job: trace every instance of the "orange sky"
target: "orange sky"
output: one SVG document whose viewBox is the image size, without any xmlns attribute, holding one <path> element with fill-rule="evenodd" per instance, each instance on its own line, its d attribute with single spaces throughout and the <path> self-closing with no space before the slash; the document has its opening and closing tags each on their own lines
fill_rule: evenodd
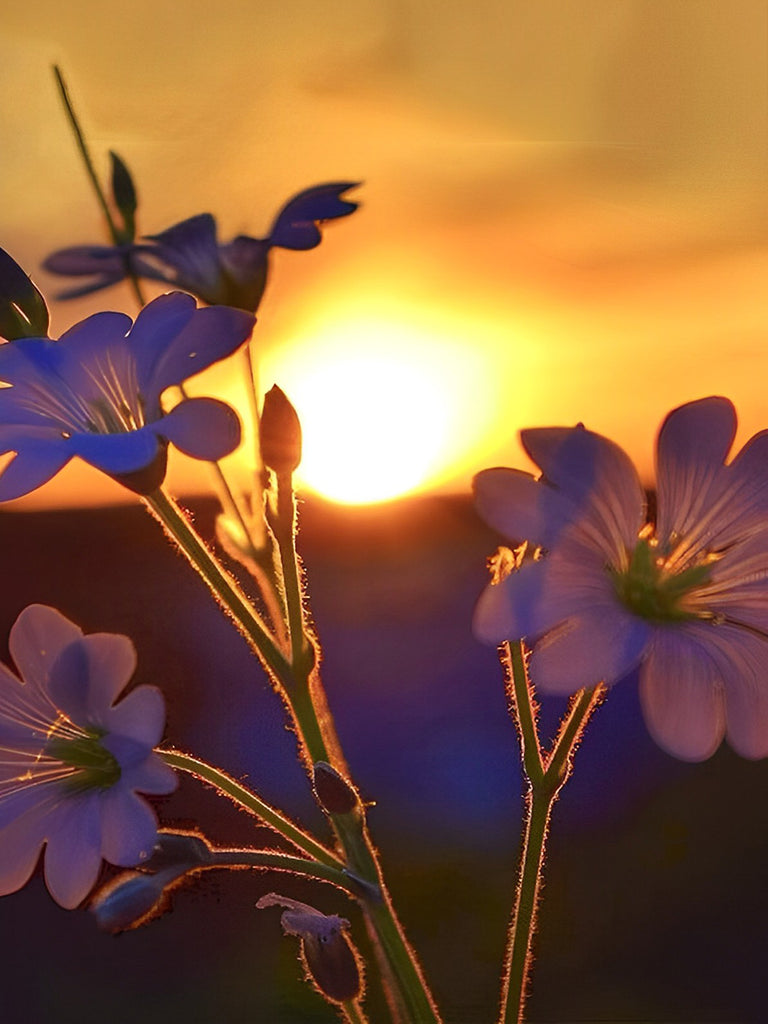
<svg viewBox="0 0 768 1024">
<path fill-rule="evenodd" d="M 520 426 L 581 421 L 623 443 L 650 477 L 653 435 L 664 412 L 675 404 L 716 391 L 735 399 L 745 435 L 768 425 L 768 305 L 765 301 L 768 149 L 768 2 L 701 0 L 538 0 L 534 5 L 500 0 L 327 0 L 222 0 L 213 7 L 207 1 L 57 2 L 8 0 L 0 13 L 0 138 L 2 147 L 0 243 L 32 272 L 51 248 L 99 239 L 102 227 L 56 99 L 49 64 L 62 63 L 96 155 L 115 147 L 133 168 L 141 191 L 141 229 L 151 233 L 195 212 L 214 211 L 226 235 L 264 231 L 276 207 L 292 192 L 319 180 L 365 179 L 363 211 L 329 228 L 322 249 L 306 254 L 279 253 L 258 329 L 269 369 L 279 373 L 282 355 L 325 333 L 355 328 L 349 345 L 363 352 L 382 342 L 374 326 L 417 323 L 427 349 L 445 332 L 447 355 L 463 342 L 481 369 L 446 399 L 467 436 L 430 478 L 435 485 L 465 488 L 473 471 L 494 462 L 520 463 L 515 435 Z M 125 494 L 85 469 L 72 469 L 20 507 L 82 500 L 120 500 Z M 116 290 L 74 305 L 53 305 L 55 333 L 104 304 L 134 313 L 128 293 Z M 173 484 L 180 489 L 200 486 L 179 463 Z M 59 282 L 37 272 L 40 286 L 50 293 Z M 222 387 L 224 373 L 205 386 Z"/>
</svg>

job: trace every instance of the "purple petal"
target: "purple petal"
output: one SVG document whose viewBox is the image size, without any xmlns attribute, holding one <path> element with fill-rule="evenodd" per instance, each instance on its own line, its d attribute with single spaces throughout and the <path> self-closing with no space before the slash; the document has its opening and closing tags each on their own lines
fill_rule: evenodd
<svg viewBox="0 0 768 1024">
<path fill-rule="evenodd" d="M 51 668 L 65 647 L 82 637 L 82 630 L 55 609 L 41 604 L 32 604 L 22 611 L 11 629 L 9 637 L 9 648 L 11 656 L 23 679 L 40 690 L 46 692 Z"/>
<path fill-rule="evenodd" d="M 618 605 L 601 607 L 593 604 L 536 642 L 530 663 L 530 675 L 535 686 L 543 692 L 557 694 L 572 694 L 585 687 L 591 687 L 601 682 L 611 685 L 629 673 L 641 660 L 650 636 L 650 629 L 647 623 L 624 612 Z"/>
<path fill-rule="evenodd" d="M 68 451 L 64 441 L 43 442 L 35 440 L 26 445 L 8 464 L 0 475 L 0 501 L 9 501 L 26 495 L 48 482 L 67 464 L 74 453 Z"/>
<path fill-rule="evenodd" d="M 181 401 L 157 426 L 157 430 L 185 454 L 195 458 L 211 461 L 215 461 L 231 453 L 239 445 L 241 437 L 240 421 L 235 411 L 223 402 L 210 398 L 194 398 Z"/>
<path fill-rule="evenodd" d="M 124 258 L 124 250 L 111 246 L 86 245 L 67 248 L 53 252 L 42 263 L 43 269 L 56 274 L 71 276 L 111 274 L 121 277 L 125 275 Z"/>
<path fill-rule="evenodd" d="M 268 236 L 271 245 L 294 250 L 306 250 L 317 246 L 321 240 L 321 234 L 315 222 L 347 216 L 359 207 L 357 203 L 339 198 L 340 194 L 360 184 L 353 182 L 337 182 L 319 185 L 300 192 L 287 201 L 277 215 Z"/>
<path fill-rule="evenodd" d="M 487 644 L 496 645 L 508 640 L 537 637 L 560 620 L 550 618 L 550 609 L 540 601 L 547 570 L 546 561 L 525 562 L 521 567 L 499 582 L 488 586 L 481 596 L 475 611 L 473 621 L 473 632 L 480 641 Z"/>
<path fill-rule="evenodd" d="M 568 519 L 573 508 L 554 489 L 534 479 L 531 475 L 513 469 L 496 468 L 483 471 L 474 478 L 474 493 L 476 509 L 486 523 L 512 541 L 518 543 L 527 540 L 538 546 L 549 547 Z"/>
<path fill-rule="evenodd" d="M 179 292 L 173 292 L 161 296 L 148 303 L 139 314 L 129 334 L 129 345 L 136 362 L 136 370 L 139 389 L 144 392 L 147 384 L 153 378 L 157 364 L 163 360 L 165 351 L 173 339 L 185 329 L 196 314 L 196 303 L 192 296 Z"/>
<path fill-rule="evenodd" d="M 255 319 L 252 314 L 225 306 L 213 306 L 195 310 L 185 325 L 177 332 L 169 328 L 152 332 L 150 349 L 149 331 L 144 331 L 137 337 L 131 332 L 131 342 L 136 355 L 139 386 L 149 407 L 155 407 L 164 389 L 181 383 L 237 350 L 250 335 Z M 152 304 L 142 312 L 147 313 Z"/>
<path fill-rule="evenodd" d="M 240 284 L 245 284 L 255 278 L 259 278 L 260 288 L 263 291 L 266 274 L 267 259 L 270 246 L 266 240 L 253 238 L 243 235 L 235 237 L 232 241 L 220 247 L 220 257 L 230 275 Z"/>
<path fill-rule="evenodd" d="M 152 465 L 161 447 L 154 432 L 154 424 L 144 427 L 130 432 L 109 434 L 83 433 L 74 434 L 69 441 L 70 452 L 107 474 L 117 476 L 133 473 Z"/>
<path fill-rule="evenodd" d="M 163 795 L 173 792 L 178 786 L 179 781 L 176 772 L 168 765 L 162 759 L 158 754 L 153 752 L 140 764 L 124 773 L 125 783 L 131 790 L 152 795 Z"/>
<path fill-rule="evenodd" d="M 59 371 L 64 350 L 60 349 L 57 342 L 41 338 L 22 338 L 0 345 L 0 379 L 8 384 L 23 386 L 29 384 L 35 387 L 49 385 L 51 375 L 55 375 Z"/>
<path fill-rule="evenodd" d="M 148 803 L 124 786 L 117 786 L 104 795 L 101 802 L 101 854 L 109 863 L 123 867 L 132 867 L 148 859 L 151 854 L 157 838 L 157 818 Z"/>
<path fill-rule="evenodd" d="M 97 880 L 101 863 L 100 794 L 93 792 L 79 797 L 64 797 L 50 817 L 48 825 L 49 831 L 45 855 L 44 873 L 47 887 L 52 897 L 65 909 L 73 909 L 85 899 Z"/>
<path fill-rule="evenodd" d="M 521 440 L 525 449 L 542 470 L 544 479 L 557 488 L 572 505 L 569 521 L 587 520 L 607 551 L 615 551 L 634 546 L 645 516 L 645 495 L 632 462 L 623 450 L 607 439 L 582 427 L 570 428 L 545 428 L 521 431 Z"/>
<path fill-rule="evenodd" d="M 132 643 L 128 637 L 115 634 L 91 634 L 79 638 L 64 649 L 51 667 L 50 673 L 49 692 L 59 708 L 73 721 L 83 726 L 90 725 L 105 728 L 111 719 L 110 707 L 129 681 L 136 667 L 136 654 Z"/>
<path fill-rule="evenodd" d="M 712 501 L 711 489 L 722 474 L 725 459 L 732 445 L 736 429 L 736 415 L 732 403 L 724 398 L 712 397 L 689 403 L 674 410 L 667 416 L 660 430 L 657 446 L 658 536 L 662 541 L 675 535 L 687 536 L 700 528 L 700 522 Z"/>
<path fill-rule="evenodd" d="M 134 689 L 108 712 L 105 722 L 105 726 L 111 734 L 127 737 L 144 744 L 148 751 L 160 742 L 165 724 L 165 706 L 161 691 L 154 686 L 142 685 Z"/>
<path fill-rule="evenodd" d="M 711 756 L 720 744 L 725 731 L 725 712 L 720 673 L 706 650 L 701 647 L 690 628 L 680 626 L 655 629 L 648 655 L 641 670 L 640 695 L 644 717 L 650 734 L 662 749 L 683 760 L 695 762 L 704 760 Z"/>
<path fill-rule="evenodd" d="M 45 836 L 46 822 L 52 806 L 49 794 L 42 794 L 38 791 L 33 805 L 17 818 L 0 828 L 0 896 L 9 894 L 16 891 L 25 885 L 32 873 L 38 860 Z"/>
<path fill-rule="evenodd" d="M 219 255 L 215 220 L 211 214 L 205 213 L 187 219 L 158 234 L 145 236 L 156 245 L 140 248 L 168 264 L 175 272 L 174 279 L 180 287 L 189 287 L 195 292 L 198 286 L 215 286 L 220 277 Z"/>
</svg>

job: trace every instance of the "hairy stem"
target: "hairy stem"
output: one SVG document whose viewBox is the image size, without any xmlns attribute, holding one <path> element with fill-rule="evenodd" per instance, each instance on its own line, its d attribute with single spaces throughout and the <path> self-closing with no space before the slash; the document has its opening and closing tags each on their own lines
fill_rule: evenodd
<svg viewBox="0 0 768 1024">
<path fill-rule="evenodd" d="M 185 771 L 210 784 L 272 828 L 304 853 L 322 864 L 340 871 L 344 869 L 345 864 L 329 850 L 319 843 L 280 812 L 265 802 L 257 795 L 220 770 L 193 756 L 174 750 L 161 750 L 157 751 L 165 762 L 174 768 Z"/>
<path fill-rule="evenodd" d="M 512 698 L 512 710 L 521 741 L 523 765 L 528 782 L 525 831 L 514 907 L 509 933 L 501 991 L 500 1024 L 522 1024 L 532 961 L 532 941 L 535 933 L 538 903 L 541 888 L 548 830 L 553 806 L 571 771 L 573 755 L 589 718 L 602 697 L 603 686 L 579 691 L 572 701 L 568 712 L 562 722 L 549 757 L 543 757 L 536 727 L 532 688 L 526 670 L 523 643 L 506 644 L 502 657 L 508 676 L 508 683 Z"/>
</svg>

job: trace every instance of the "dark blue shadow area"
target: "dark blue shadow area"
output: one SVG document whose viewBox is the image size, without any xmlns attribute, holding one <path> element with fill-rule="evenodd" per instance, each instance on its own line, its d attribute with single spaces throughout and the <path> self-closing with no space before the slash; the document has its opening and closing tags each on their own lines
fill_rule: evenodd
<svg viewBox="0 0 768 1024">
<path fill-rule="evenodd" d="M 398 908 L 449 1022 L 477 1024 L 495 1019 L 499 967 L 514 884 L 523 803 L 517 746 L 496 654 L 473 641 L 469 621 L 496 540 L 462 499 L 429 498 L 373 509 L 339 509 L 315 501 L 304 503 L 299 541 L 312 591 L 312 613 L 324 646 L 324 678 L 346 754 L 365 798 L 371 801 L 370 822 Z M 768 858 L 768 831 L 762 811 L 768 791 L 768 765 L 738 760 L 725 748 L 704 765 L 683 765 L 659 751 L 644 732 L 634 680 L 626 680 L 612 691 L 596 714 L 576 755 L 576 770 L 555 809 L 529 1017 L 532 1022 L 761 1022 L 766 1019 L 764 984 L 768 902 L 763 866 Z M 197 754 L 245 781 L 306 825 L 323 830 L 279 703 L 247 648 L 152 520 L 138 508 L 0 516 L 0 643 L 20 610 L 32 601 L 52 604 L 87 630 L 127 633 L 140 655 L 136 681 L 160 685 L 168 698 L 168 743 Z M 303 983 L 292 943 L 281 937 L 277 914 L 254 910 L 259 895 L 274 889 L 350 918 L 362 949 L 367 945 L 357 911 L 337 891 L 255 873 L 208 874 L 175 894 L 171 911 L 142 929 L 113 938 L 98 932 L 89 914 L 58 909 L 37 875 L 24 891 L 0 901 L 0 1020 L 5 1024 L 169 1024 L 296 1024 L 337 1019 Z M 156 804 L 163 824 L 187 827 L 199 821 L 213 843 L 267 845 L 270 833 L 193 780 L 184 779 L 178 792 Z M 544 699 L 540 717 L 551 732 L 567 702 Z M 199 527 L 209 533 L 214 509 L 196 504 Z M 373 1021 L 386 1020 L 373 992 Z"/>
</svg>

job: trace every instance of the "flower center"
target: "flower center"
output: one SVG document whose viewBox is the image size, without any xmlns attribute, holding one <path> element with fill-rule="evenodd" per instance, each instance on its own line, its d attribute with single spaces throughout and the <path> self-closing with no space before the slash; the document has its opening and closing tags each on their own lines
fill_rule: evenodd
<svg viewBox="0 0 768 1024">
<path fill-rule="evenodd" d="M 46 754 L 73 770 L 66 783 L 74 790 L 108 789 L 117 783 L 121 776 L 121 767 L 112 753 L 102 745 L 103 734 L 92 729 L 78 736 L 58 736 L 54 733 L 46 745 Z"/>
<path fill-rule="evenodd" d="M 670 570 L 663 557 L 659 556 L 654 541 L 648 538 L 641 538 L 632 552 L 628 567 L 622 571 L 609 569 L 617 596 L 628 609 L 641 618 L 654 622 L 678 622 L 702 617 L 703 613 L 695 608 L 692 602 L 686 600 L 692 591 L 709 581 L 711 560 L 707 560 L 677 572 Z"/>
</svg>

